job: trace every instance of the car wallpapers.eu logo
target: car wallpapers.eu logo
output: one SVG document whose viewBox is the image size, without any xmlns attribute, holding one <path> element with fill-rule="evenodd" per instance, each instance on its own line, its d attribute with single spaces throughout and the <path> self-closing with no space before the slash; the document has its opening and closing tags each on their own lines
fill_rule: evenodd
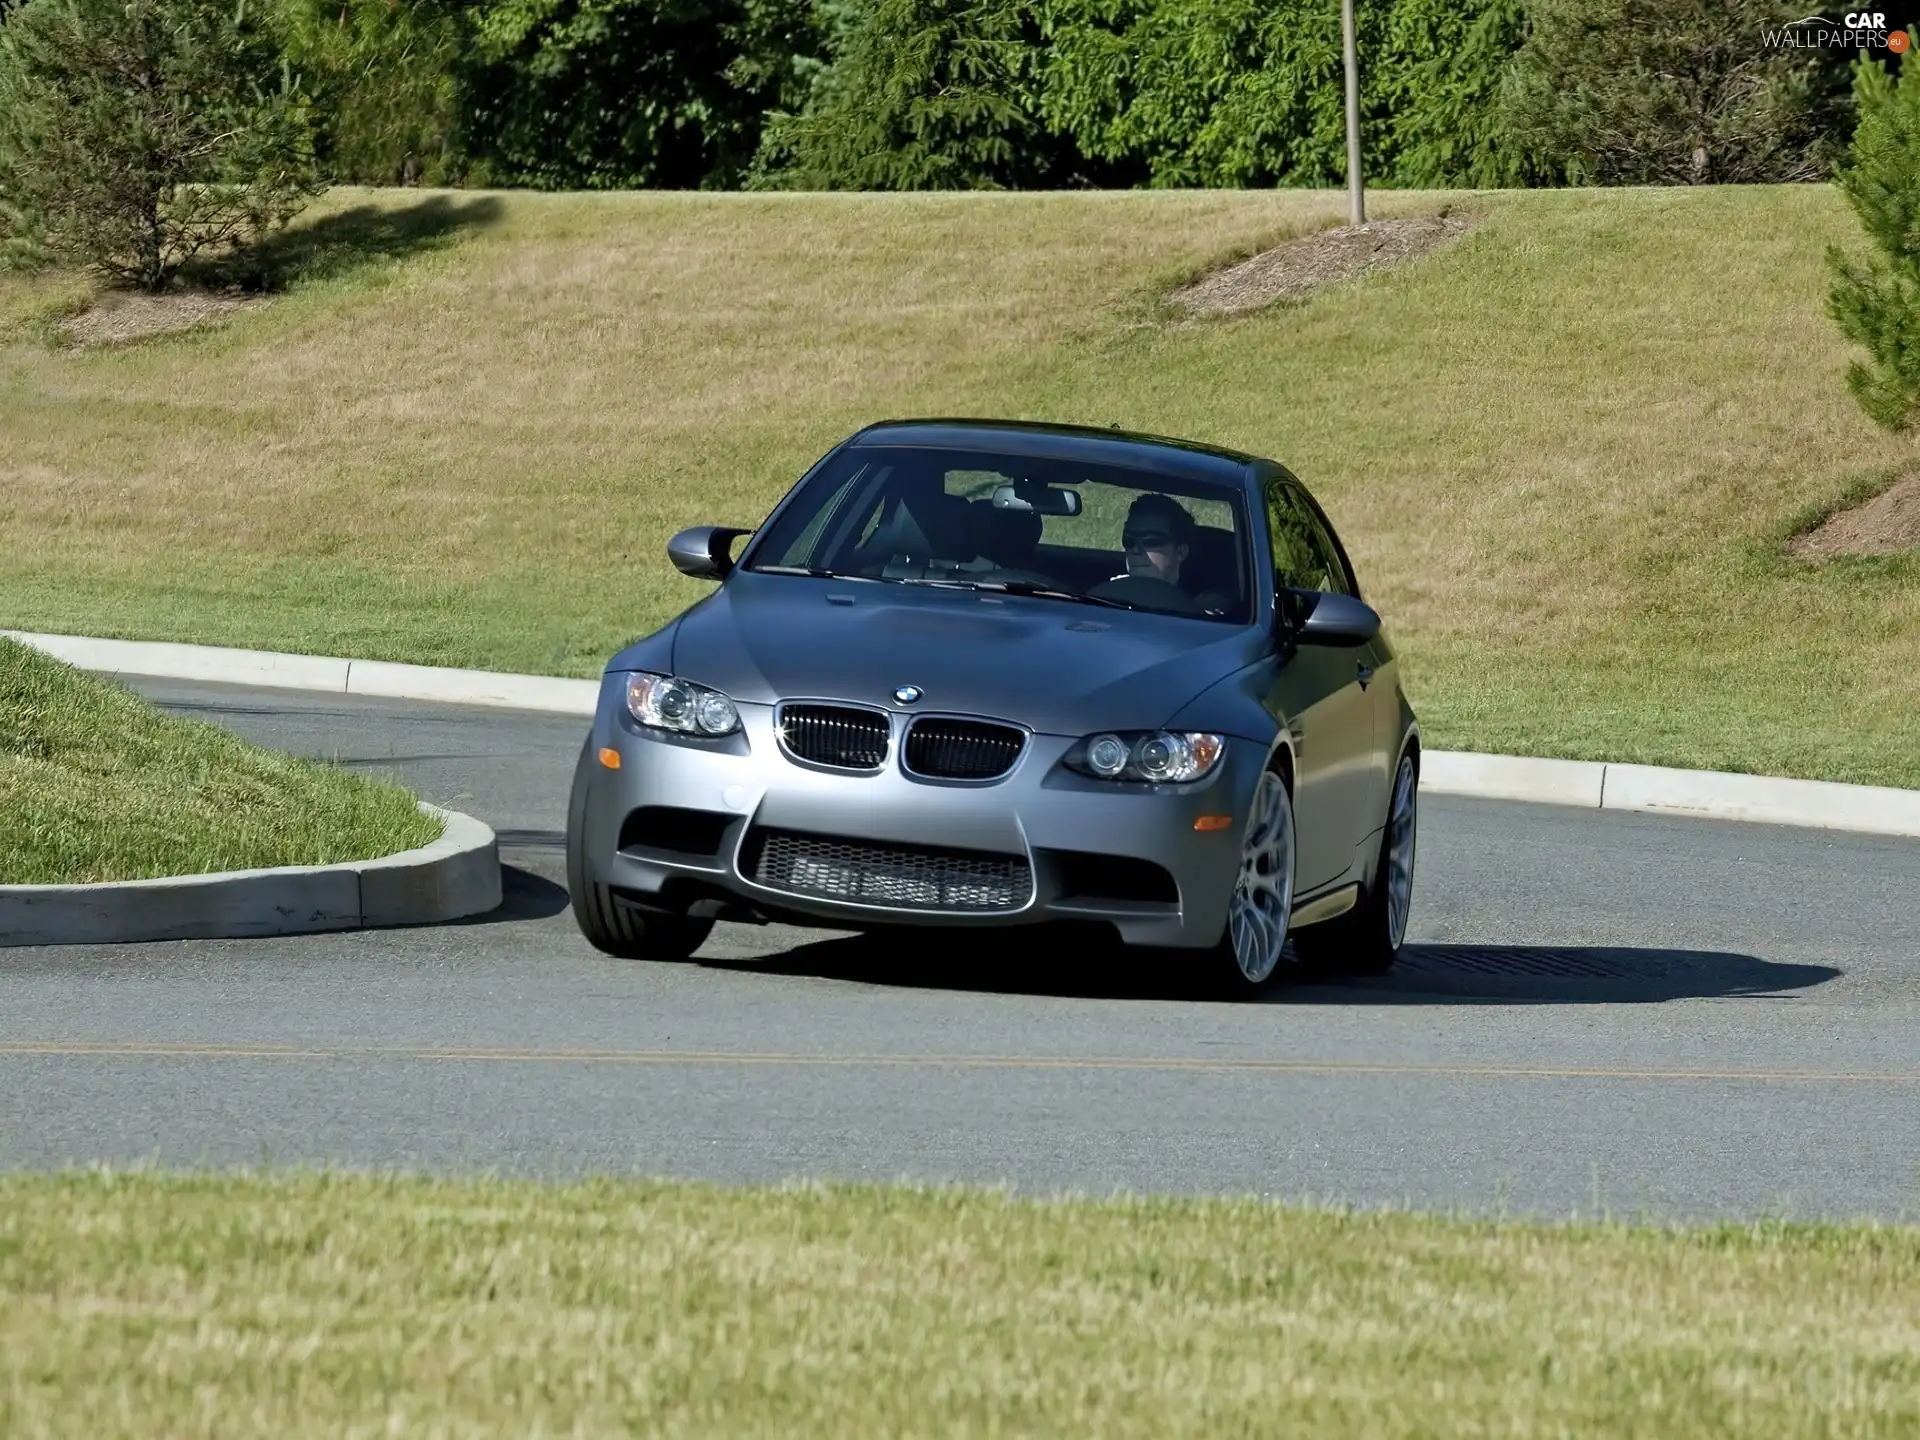
<svg viewBox="0 0 1920 1440">
<path fill-rule="evenodd" d="M 1883 49 L 1898 55 L 1909 49 L 1910 37 L 1904 29 L 1890 27 L 1886 11 L 1850 11 L 1835 19 L 1816 14 L 1762 32 L 1763 49 L 1865 50 Z"/>
</svg>

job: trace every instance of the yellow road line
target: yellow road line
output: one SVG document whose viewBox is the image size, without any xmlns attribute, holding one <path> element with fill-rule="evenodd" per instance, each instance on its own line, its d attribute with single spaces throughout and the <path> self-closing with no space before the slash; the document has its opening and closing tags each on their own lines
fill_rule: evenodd
<svg viewBox="0 0 1920 1440">
<path fill-rule="evenodd" d="M 352 1046 L 307 1046 L 50 1040 L 0 1042 L 0 1059 L 36 1057 L 103 1058 L 446 1061 L 477 1063 L 627 1065 L 697 1065 L 829 1068 L 992 1069 L 1157 1071 L 1335 1077 L 1350 1076 L 1549 1079 L 1588 1078 L 1670 1081 L 1689 1080 L 1920 1084 L 1920 1072 L 1596 1067 L 1581 1066 L 1162 1057 L 959 1054 L 846 1054 L 779 1052 L 493 1048 L 392 1045 Z"/>
</svg>

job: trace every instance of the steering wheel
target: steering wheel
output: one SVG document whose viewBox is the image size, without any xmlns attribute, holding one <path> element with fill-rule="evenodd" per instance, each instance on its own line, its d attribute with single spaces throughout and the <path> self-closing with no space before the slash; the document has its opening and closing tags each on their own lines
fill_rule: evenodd
<svg viewBox="0 0 1920 1440">
<path fill-rule="evenodd" d="M 1206 613 L 1197 601 L 1176 585 L 1153 577 L 1122 575 L 1101 583 L 1087 592 L 1091 597 L 1114 600 L 1147 609 L 1197 615 Z"/>
<path fill-rule="evenodd" d="M 992 582 L 1035 585 L 1046 588 L 1064 588 L 1056 578 L 1036 571 L 1011 567 L 995 567 L 974 577 Z"/>
</svg>

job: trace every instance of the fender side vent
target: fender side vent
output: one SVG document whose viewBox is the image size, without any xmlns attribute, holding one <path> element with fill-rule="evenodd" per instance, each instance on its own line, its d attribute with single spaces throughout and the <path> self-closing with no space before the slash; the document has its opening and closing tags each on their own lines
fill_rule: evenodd
<svg viewBox="0 0 1920 1440">
<path fill-rule="evenodd" d="M 618 841 L 619 850 L 642 849 L 708 857 L 718 855 L 728 826 L 738 818 L 731 814 L 673 807 L 642 807 L 629 814 L 622 826 Z"/>
<path fill-rule="evenodd" d="M 1050 851 L 1045 853 L 1054 867 L 1062 898 L 1101 900 L 1126 900 L 1178 904 L 1179 889 L 1172 875 L 1160 865 L 1143 859 L 1086 852 Z"/>
</svg>

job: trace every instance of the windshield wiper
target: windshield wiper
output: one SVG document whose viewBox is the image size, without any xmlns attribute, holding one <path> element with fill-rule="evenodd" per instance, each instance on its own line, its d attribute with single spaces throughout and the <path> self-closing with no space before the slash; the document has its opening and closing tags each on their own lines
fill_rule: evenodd
<svg viewBox="0 0 1920 1440">
<path fill-rule="evenodd" d="M 998 591 L 1025 597 L 1050 598 L 1110 608 L 1134 610 L 1141 608 L 1120 600 L 1046 586 L 1031 582 L 1016 581 L 1012 582 L 981 582 L 976 588 Z"/>
<path fill-rule="evenodd" d="M 981 581 L 933 578 L 900 578 L 891 583 L 1011 594 L 1023 597 L 1049 598 L 1103 607 L 1135 610 L 1141 608 L 1130 603 L 1025 581 Z"/>
<path fill-rule="evenodd" d="M 777 564 L 751 566 L 754 573 L 797 575 L 813 578 L 856 579 L 868 578 L 816 567 Z"/>
</svg>

